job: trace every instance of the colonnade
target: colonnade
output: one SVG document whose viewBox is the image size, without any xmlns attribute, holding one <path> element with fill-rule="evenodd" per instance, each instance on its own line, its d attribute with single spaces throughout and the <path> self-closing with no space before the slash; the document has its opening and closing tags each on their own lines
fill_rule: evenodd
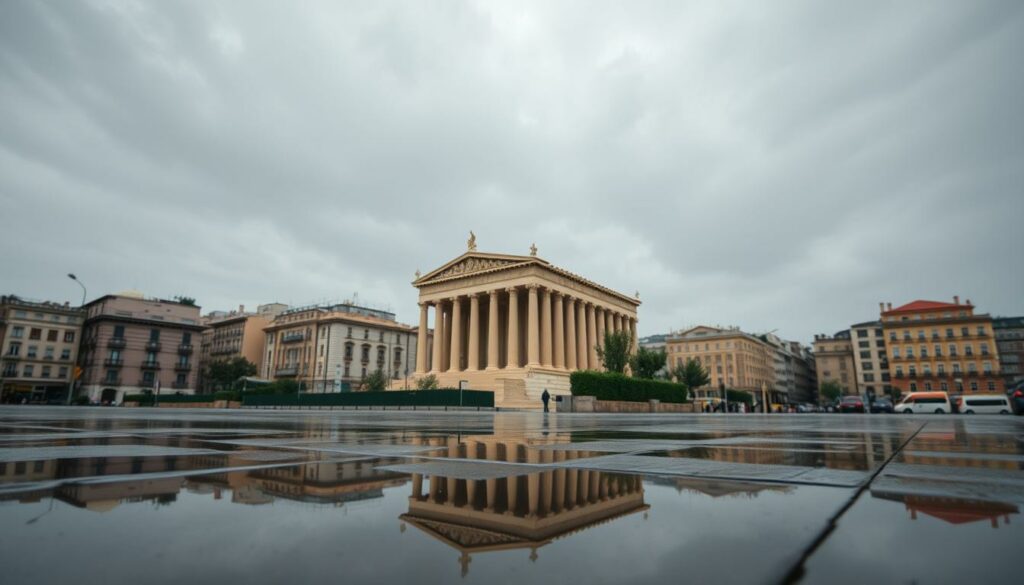
<svg viewBox="0 0 1024 585">
<path fill-rule="evenodd" d="M 532 366 L 569 370 L 602 368 L 595 348 L 602 343 L 606 332 L 628 331 L 633 341 L 633 349 L 637 346 L 636 318 L 619 308 L 602 305 L 542 286 L 531 284 L 450 297 L 444 300 L 421 302 L 416 372 L 420 374 L 459 371 L 494 370 Z M 432 352 L 426 352 L 429 311 L 432 306 L 434 310 L 434 342 Z"/>
</svg>

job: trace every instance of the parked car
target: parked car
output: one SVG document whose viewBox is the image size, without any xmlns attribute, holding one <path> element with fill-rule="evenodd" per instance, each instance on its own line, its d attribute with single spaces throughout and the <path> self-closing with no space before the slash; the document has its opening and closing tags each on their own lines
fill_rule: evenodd
<svg viewBox="0 0 1024 585">
<path fill-rule="evenodd" d="M 973 395 L 961 396 L 957 401 L 958 411 L 964 414 L 1010 414 L 1013 408 L 1008 398 L 1004 395 L 992 394 Z"/>
<path fill-rule="evenodd" d="M 950 402 L 947 392 L 911 392 L 900 401 L 894 408 L 896 412 L 904 414 L 925 413 L 945 414 L 953 412 Z"/>
<path fill-rule="evenodd" d="M 1020 384 L 1006 393 L 1013 406 L 1017 415 L 1024 415 L 1024 384 Z"/>
<path fill-rule="evenodd" d="M 894 408 L 893 404 L 888 398 L 876 398 L 870 405 L 870 413 L 894 413 Z"/>
<path fill-rule="evenodd" d="M 842 413 L 854 412 L 861 413 L 865 413 L 865 408 L 863 400 L 858 396 L 845 396 L 840 401 L 838 407 L 838 411 Z"/>
</svg>

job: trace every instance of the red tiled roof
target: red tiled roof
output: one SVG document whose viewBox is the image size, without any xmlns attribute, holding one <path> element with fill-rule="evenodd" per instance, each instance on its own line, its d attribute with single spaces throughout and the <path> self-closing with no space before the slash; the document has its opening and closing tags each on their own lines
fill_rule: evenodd
<svg viewBox="0 0 1024 585">
<path fill-rule="evenodd" d="M 952 303 L 922 300 L 916 300 L 907 304 L 885 311 L 885 314 L 907 312 L 911 312 L 948 309 L 954 309 L 966 306 Z"/>
</svg>

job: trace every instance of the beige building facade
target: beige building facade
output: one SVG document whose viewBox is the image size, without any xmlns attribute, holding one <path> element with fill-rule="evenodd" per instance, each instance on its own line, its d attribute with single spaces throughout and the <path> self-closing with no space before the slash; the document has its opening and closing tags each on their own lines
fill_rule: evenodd
<svg viewBox="0 0 1024 585">
<path fill-rule="evenodd" d="M 832 381 L 838 383 L 842 388 L 842 395 L 860 395 L 860 387 L 858 383 L 850 330 L 839 331 L 834 336 L 816 335 L 814 342 L 814 353 L 816 365 L 819 396 L 821 387 L 824 383 Z"/>
<path fill-rule="evenodd" d="M 0 402 L 66 402 L 73 384 L 84 313 L 79 307 L 72 307 L 67 303 L 25 300 L 14 295 L 0 296 Z"/>
<path fill-rule="evenodd" d="M 569 375 L 573 370 L 602 369 L 596 349 L 607 331 L 628 331 L 636 348 L 638 299 L 606 288 L 537 257 L 533 246 L 529 256 L 522 256 L 477 252 L 473 238 L 467 252 L 412 282 L 419 291 L 420 319 L 418 333 L 421 346 L 425 346 L 429 330 L 428 324 L 433 314 L 435 342 L 430 350 L 417 355 L 416 376 L 435 375 L 442 387 L 457 387 L 464 380 L 469 388 L 494 391 L 496 405 L 539 409 L 541 393 L 546 389 L 553 395 L 569 395 Z"/>
<path fill-rule="evenodd" d="M 670 370 L 685 364 L 690 359 L 698 360 L 707 372 L 711 382 L 707 386 L 693 390 L 693 399 L 700 401 L 713 400 L 721 397 L 721 384 L 730 389 L 752 392 L 756 399 L 760 401 L 762 391 L 767 391 L 769 400 L 774 403 L 785 402 L 785 388 L 777 388 L 773 347 L 761 339 L 735 328 L 719 328 L 707 326 L 698 326 L 670 335 L 666 341 L 666 351 Z"/>
<path fill-rule="evenodd" d="M 274 318 L 289 307 L 283 304 L 274 303 L 259 306 L 256 312 L 246 312 L 244 306 L 240 306 L 238 311 L 226 312 L 215 312 L 203 317 L 202 324 L 206 327 L 202 334 L 199 364 L 201 378 L 206 365 L 215 361 L 226 361 L 240 357 L 256 365 L 258 374 L 263 371 L 265 336 L 264 329 L 269 326 Z M 200 379 L 200 385 L 206 391 L 204 380 Z"/>
</svg>

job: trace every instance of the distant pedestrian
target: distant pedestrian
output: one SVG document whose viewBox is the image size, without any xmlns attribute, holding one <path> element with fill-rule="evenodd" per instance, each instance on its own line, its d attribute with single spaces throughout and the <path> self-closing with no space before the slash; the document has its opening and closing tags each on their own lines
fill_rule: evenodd
<svg viewBox="0 0 1024 585">
<path fill-rule="evenodd" d="M 547 389 L 545 388 L 541 396 L 543 404 L 543 409 L 545 413 L 549 412 L 549 407 L 550 395 Z"/>
</svg>

